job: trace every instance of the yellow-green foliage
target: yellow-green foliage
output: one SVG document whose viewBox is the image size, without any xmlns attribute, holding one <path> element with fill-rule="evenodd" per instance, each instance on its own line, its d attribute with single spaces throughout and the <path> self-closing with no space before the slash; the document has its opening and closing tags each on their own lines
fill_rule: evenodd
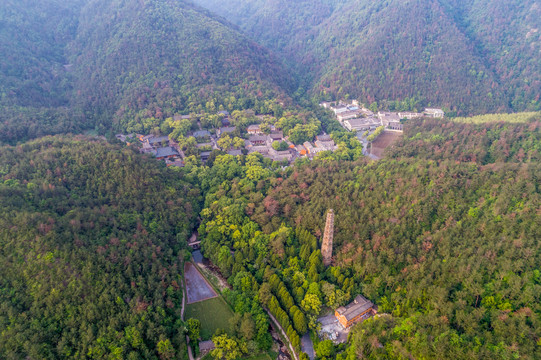
<svg viewBox="0 0 541 360">
<path fill-rule="evenodd" d="M 384 132 L 385 128 L 384 126 L 377 127 L 373 134 L 369 135 L 367 138 L 368 141 L 372 141 L 376 139 L 380 134 Z"/>
<path fill-rule="evenodd" d="M 541 120 L 541 112 L 519 112 L 521 113 L 503 114 L 490 114 L 482 115 L 471 117 L 459 117 L 452 119 L 454 122 L 467 123 L 471 123 L 475 124 L 496 122 L 517 123 L 524 123 L 534 119 Z"/>
</svg>

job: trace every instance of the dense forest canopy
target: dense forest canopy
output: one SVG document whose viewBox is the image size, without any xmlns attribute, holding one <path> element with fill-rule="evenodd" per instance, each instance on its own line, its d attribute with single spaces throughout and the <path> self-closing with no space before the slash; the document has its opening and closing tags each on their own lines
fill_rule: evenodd
<svg viewBox="0 0 541 360">
<path fill-rule="evenodd" d="M 312 95 L 328 99 L 346 95 L 366 101 L 415 99 L 425 105 L 443 106 L 463 114 L 476 114 L 492 111 L 539 109 L 541 88 L 541 62 L 538 55 L 541 48 L 541 8 L 535 0 L 521 1 L 481 1 L 469 2 L 448 0 L 382 1 L 354 0 L 294 1 L 234 0 L 228 1 L 196 0 L 201 4 L 239 25 L 247 34 L 287 59 L 306 81 L 304 86 Z"/>
<path fill-rule="evenodd" d="M 421 120 L 409 123 L 404 138 L 384 159 L 377 162 L 342 162 L 323 159 L 274 172 L 252 154 L 241 161 L 228 156 L 217 157 L 211 168 L 191 169 L 191 174 L 199 176 L 206 199 L 199 231 L 204 237 L 203 250 L 235 285 L 241 277 L 247 277 L 253 285 L 243 290 L 252 294 L 257 288 L 260 299 L 288 324 L 303 323 L 301 312 L 310 328 L 313 318 L 321 309 L 310 305 L 336 307 L 344 304 L 359 292 L 375 301 L 384 315 L 354 327 L 346 350 L 339 348 L 337 359 L 373 358 L 504 359 L 512 357 L 530 359 L 539 358 L 541 277 L 539 265 L 541 261 L 539 210 L 541 206 L 539 152 L 540 120 L 538 116 L 525 123 L 496 123 L 474 124 Z M 325 213 L 331 207 L 335 212 L 335 254 L 333 266 L 325 270 L 321 265 L 320 243 L 325 223 Z"/>
<path fill-rule="evenodd" d="M 7 359 L 32 358 L 39 359 L 54 358 L 131 359 L 163 357 L 170 350 L 182 357 L 185 351 L 183 326 L 180 321 L 182 252 L 199 210 L 199 191 L 180 177 L 179 173 L 163 168 L 159 164 L 132 151 L 83 138 L 47 137 L 16 147 L 1 147 L 0 152 L 0 327 L 0 357 Z"/>
<path fill-rule="evenodd" d="M 317 316 L 349 303 L 359 293 L 377 304 L 380 315 L 354 326 L 346 344 L 337 345 L 314 338 L 319 359 L 541 359 L 541 112 L 541 8 L 536 1 L 368 0 L 265 1 L 261 0 L 196 0 L 209 11 L 187 0 L 34 0 L 0 1 L 0 113 L 0 144 L 0 172 L 0 358 L 184 359 L 187 355 L 186 334 L 196 343 L 200 323 L 181 320 L 183 264 L 188 257 L 186 239 L 197 228 L 203 251 L 229 283 L 224 297 L 235 313 L 230 327 L 213 334 L 219 349 L 235 342 L 243 355 L 270 350 L 269 313 L 283 328 L 294 350 L 300 353 L 302 334 L 318 329 Z M 345 130 L 330 111 L 317 106 L 318 101 L 357 98 L 376 110 L 419 110 L 426 105 L 443 107 L 452 119 L 402 120 L 404 132 L 379 161 L 368 161 L 357 134 Z M 294 144 L 301 144 L 326 131 L 337 145 L 336 151 L 322 151 L 312 160 L 303 158 L 288 166 L 256 154 L 233 156 L 215 149 L 205 164 L 198 158 L 200 150 L 212 148 L 188 135 L 197 129 L 221 127 L 224 109 L 235 132 L 216 141 L 224 150 L 243 147 L 246 127 L 257 122 L 267 135 L 275 125 Z M 127 146 L 75 134 L 89 129 L 101 134 L 117 131 L 166 134 L 184 150 L 184 167 L 173 169 Z M 320 250 L 326 212 L 332 207 L 335 214 L 333 263 L 325 268 Z M 498 113 L 467 118 L 455 115 Z M 274 146 L 287 152 L 287 141 Z"/>
<path fill-rule="evenodd" d="M 69 42 L 73 40 L 78 24 L 78 12 L 81 6 L 81 1 L 71 1 L 67 4 L 62 1 L 45 1 L 25 0 L 17 1 L 5 0 L 0 7 L 0 19 L 2 23 L 0 30 L 0 47 L 3 51 L 3 58 L 0 64 L 0 105 L 40 107 L 56 107 L 68 104 L 67 92 L 70 88 L 66 86 L 64 65 L 68 63 L 65 54 L 65 48 Z"/>
<path fill-rule="evenodd" d="M 379 162 L 339 160 L 323 153 L 316 160 L 281 169 L 256 154 L 246 156 L 216 155 L 206 166 L 189 163 L 183 171 L 167 169 L 135 151 L 81 137 L 51 137 L 0 150 L 0 243 L 0 291 L 1 354 L 6 357 L 172 358 L 185 356 L 184 332 L 187 326 L 180 320 L 181 272 L 185 242 L 199 215 L 203 250 L 233 286 L 227 299 L 243 317 L 255 317 L 257 333 L 252 339 L 261 350 L 270 346 L 263 306 L 269 310 L 286 331 L 296 351 L 300 351 L 300 335 L 317 327 L 316 320 L 324 308 L 334 309 L 347 303 L 359 292 L 375 302 L 384 315 L 355 326 L 346 345 L 315 344 L 318 350 L 330 346 L 328 359 L 383 358 L 491 359 L 539 358 L 541 275 L 539 210 L 541 206 L 539 153 L 540 117 L 534 114 L 529 119 L 511 123 L 422 120 L 408 121 L 404 137 Z M 336 215 L 333 266 L 323 267 L 320 249 L 326 211 L 332 207 Z"/>
<path fill-rule="evenodd" d="M 507 162 L 515 162 L 520 163 L 524 162 L 539 163 L 541 159 L 541 141 L 540 124 L 541 114 L 537 113 L 530 121 L 519 123 L 494 122 L 490 123 L 466 123 L 461 121 L 444 123 L 434 120 L 418 120 L 409 122 L 403 137 L 396 147 L 388 152 L 390 156 L 406 156 L 417 159 L 446 160 L 453 160 L 477 163 L 483 165 Z"/>
</svg>

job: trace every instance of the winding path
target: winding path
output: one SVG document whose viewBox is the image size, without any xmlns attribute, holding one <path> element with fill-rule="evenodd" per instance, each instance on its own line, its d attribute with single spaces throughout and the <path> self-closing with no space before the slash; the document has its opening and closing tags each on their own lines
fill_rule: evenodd
<svg viewBox="0 0 541 360">
<path fill-rule="evenodd" d="M 186 293 L 184 279 L 182 279 L 182 284 L 181 282 L 182 288 L 182 293 L 183 291 L 182 298 L 181 316 L 181 320 L 184 321 L 184 315 L 186 299 Z M 186 338 L 187 348 L 188 352 L 189 360 L 194 360 L 194 359 L 190 345 L 189 340 L 189 338 L 186 334 Z"/>
</svg>

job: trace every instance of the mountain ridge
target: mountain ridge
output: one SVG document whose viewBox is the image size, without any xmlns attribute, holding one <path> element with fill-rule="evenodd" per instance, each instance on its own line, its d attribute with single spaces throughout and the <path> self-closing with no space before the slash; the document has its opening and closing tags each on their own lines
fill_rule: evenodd
<svg viewBox="0 0 541 360">
<path fill-rule="evenodd" d="M 414 98 L 424 104 L 442 106 L 460 114 L 470 114 L 491 112 L 537 110 L 541 107 L 538 96 L 541 92 L 541 63 L 538 56 L 541 46 L 538 30 L 541 26 L 541 12 L 535 1 L 478 1 L 469 5 L 455 0 L 427 0 L 371 2 L 363 0 L 341 0 L 319 1 L 311 7 L 302 2 L 243 0 L 221 2 L 214 0 L 196 0 L 199 4 L 213 9 L 238 25 L 248 34 L 284 57 L 290 57 L 303 65 L 300 71 L 307 80 L 305 86 L 313 97 L 327 99 L 348 96 L 359 98 L 363 101 L 404 100 Z M 441 66 L 423 62 L 427 56 L 436 58 Z M 279 23 L 285 24 L 274 38 L 272 33 Z M 385 79 L 398 90 L 388 91 Z M 290 30 L 300 26 L 305 28 L 303 32 Z M 380 44 L 384 58 L 380 58 Z M 364 74 L 355 74 L 364 69 Z"/>
</svg>

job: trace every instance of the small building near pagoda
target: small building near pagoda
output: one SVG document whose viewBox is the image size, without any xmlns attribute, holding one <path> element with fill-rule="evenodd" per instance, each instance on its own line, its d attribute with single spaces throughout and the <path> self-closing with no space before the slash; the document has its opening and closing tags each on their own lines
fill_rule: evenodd
<svg viewBox="0 0 541 360">
<path fill-rule="evenodd" d="M 361 295 L 357 295 L 355 299 L 349 304 L 345 306 L 337 308 L 335 312 L 335 316 L 341 324 L 346 329 L 355 324 L 375 315 L 377 312 L 377 307 L 370 301 Z"/>
</svg>

